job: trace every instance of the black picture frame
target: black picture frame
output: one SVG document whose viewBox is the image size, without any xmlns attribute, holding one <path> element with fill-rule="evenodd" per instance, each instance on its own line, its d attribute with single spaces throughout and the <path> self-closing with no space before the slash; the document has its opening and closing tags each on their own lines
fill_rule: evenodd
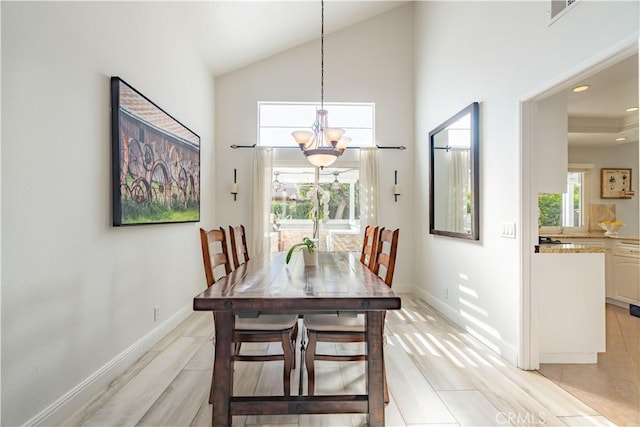
<svg viewBox="0 0 640 427">
<path fill-rule="evenodd" d="M 479 199 L 479 148 L 480 144 L 479 121 L 479 102 L 473 102 L 463 109 L 429 132 L 430 156 L 430 170 L 429 185 L 430 191 L 429 214 L 429 233 L 433 234 L 470 240 L 480 240 L 479 219 L 480 204 Z M 469 182 L 465 197 L 458 200 L 461 208 L 466 204 L 468 221 L 462 229 L 456 229 L 438 218 L 442 218 L 442 212 L 451 212 L 446 206 L 453 190 L 450 182 L 441 179 L 444 175 L 441 171 L 447 167 L 437 161 L 438 153 L 453 153 L 457 151 L 468 151 L 468 160 Z M 449 141 L 448 133 L 456 130 L 465 132 L 466 138 L 465 145 L 461 147 L 456 146 Z M 464 129 L 456 128 L 463 118 L 466 124 Z"/>
<path fill-rule="evenodd" d="M 111 78 L 111 101 L 113 226 L 194 222 L 200 221 L 200 137 L 119 77 L 115 76 Z"/>
</svg>

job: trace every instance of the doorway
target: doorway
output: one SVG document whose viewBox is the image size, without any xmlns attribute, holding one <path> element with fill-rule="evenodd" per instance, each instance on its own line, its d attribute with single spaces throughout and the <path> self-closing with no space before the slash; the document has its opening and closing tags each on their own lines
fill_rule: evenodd
<svg viewBox="0 0 640 427">
<path fill-rule="evenodd" d="M 540 139 L 541 131 L 544 127 L 539 111 L 542 101 L 566 92 L 583 80 L 637 54 L 638 50 L 638 39 L 633 37 L 624 45 L 618 46 L 602 53 L 566 75 L 525 97 L 521 103 L 521 149 L 520 153 L 521 169 L 521 221 L 522 225 L 521 254 L 521 278 L 522 276 L 520 339 L 518 366 L 523 369 L 534 370 L 540 367 L 538 345 L 539 341 L 536 318 L 538 301 L 535 287 L 532 286 L 532 258 L 538 237 L 538 216 L 536 174 L 546 166 L 535 159 L 534 142 Z"/>
</svg>

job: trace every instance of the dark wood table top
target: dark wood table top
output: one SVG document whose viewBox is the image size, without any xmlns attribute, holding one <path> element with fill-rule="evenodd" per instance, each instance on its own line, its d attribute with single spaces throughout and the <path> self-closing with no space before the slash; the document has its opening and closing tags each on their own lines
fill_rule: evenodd
<svg viewBox="0 0 640 427">
<path fill-rule="evenodd" d="M 352 311 L 363 312 L 371 310 L 392 310 L 401 308 L 400 300 L 387 285 L 360 262 L 359 254 L 348 252 L 335 252 L 319 251 L 318 266 L 305 266 L 302 255 L 299 251 L 294 254 L 289 264 L 285 264 L 285 252 L 272 253 L 267 256 L 256 256 L 194 298 L 193 310 L 204 311 L 231 311 L 237 314 L 250 316 L 262 313 L 300 313 L 336 311 Z"/>
</svg>

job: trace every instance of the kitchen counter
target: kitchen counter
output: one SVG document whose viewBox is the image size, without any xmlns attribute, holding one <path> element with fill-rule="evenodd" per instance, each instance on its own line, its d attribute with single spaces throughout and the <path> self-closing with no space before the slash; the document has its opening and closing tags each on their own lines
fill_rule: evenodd
<svg viewBox="0 0 640 427">
<path fill-rule="evenodd" d="M 568 243 L 562 244 L 544 244 L 536 245 L 536 253 L 607 253 L 611 250 L 605 247 L 585 245 Z"/>
<path fill-rule="evenodd" d="M 555 239 L 607 239 L 629 241 L 640 242 L 640 236 L 625 235 L 621 234 L 616 236 L 606 236 L 602 230 L 602 232 L 596 231 L 591 232 L 575 233 L 540 233 L 539 235 L 542 237 L 549 237 Z"/>
</svg>

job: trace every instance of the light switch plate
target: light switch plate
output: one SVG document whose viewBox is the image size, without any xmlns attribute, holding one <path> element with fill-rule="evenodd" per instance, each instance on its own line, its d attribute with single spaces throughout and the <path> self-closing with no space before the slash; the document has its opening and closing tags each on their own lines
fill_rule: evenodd
<svg viewBox="0 0 640 427">
<path fill-rule="evenodd" d="M 516 237 L 516 226 L 515 222 L 506 222 L 502 224 L 502 231 L 500 236 L 504 238 L 508 238 L 515 239 Z"/>
</svg>

